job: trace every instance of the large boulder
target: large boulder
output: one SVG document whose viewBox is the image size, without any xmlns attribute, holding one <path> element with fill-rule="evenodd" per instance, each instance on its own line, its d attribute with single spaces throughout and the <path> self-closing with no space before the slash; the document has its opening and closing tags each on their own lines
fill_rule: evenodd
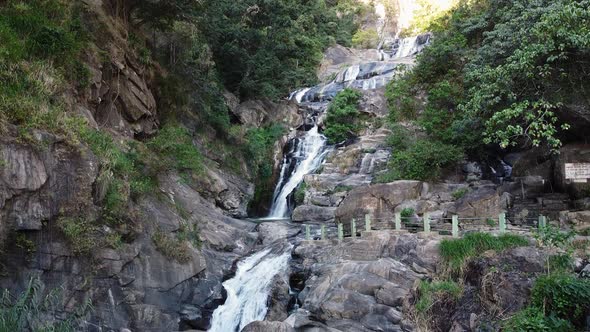
<svg viewBox="0 0 590 332">
<path fill-rule="evenodd" d="M 318 222 L 322 222 L 329 221 L 334 219 L 334 213 L 337 209 L 334 207 L 325 207 L 310 205 L 302 205 L 294 209 L 291 219 L 295 222 L 303 222 L 307 221 Z"/>
<path fill-rule="evenodd" d="M 363 187 L 359 187 L 352 190 L 336 210 L 335 215 L 337 221 L 348 223 L 354 218 L 358 220 L 364 220 L 364 216 L 368 214 L 372 215 L 375 228 L 386 227 L 393 219 L 394 211 L 396 207 L 405 201 L 419 198 L 421 194 L 423 183 L 419 181 L 409 181 L 403 180 L 390 183 L 373 185 Z"/>
<path fill-rule="evenodd" d="M 439 237 L 425 237 L 407 233 L 396 233 L 388 231 L 375 231 L 365 234 L 360 238 L 329 244 L 318 241 L 304 242 L 294 249 L 295 264 L 305 272 L 301 273 L 306 276 L 305 287 L 297 296 L 303 308 L 285 320 L 295 328 L 314 327 L 319 331 L 333 331 L 329 328 L 341 331 L 401 331 L 405 329 L 402 312 L 405 300 L 409 295 L 416 281 L 426 277 L 425 273 L 434 273 L 438 256 Z M 327 326 L 311 321 L 311 317 L 322 322 Z"/>
<path fill-rule="evenodd" d="M 494 188 L 488 187 L 482 187 L 469 192 L 462 198 L 457 201 L 454 206 L 450 211 L 448 211 L 461 217 L 476 218 L 493 218 L 499 215 L 502 211 L 500 196 Z"/>
</svg>

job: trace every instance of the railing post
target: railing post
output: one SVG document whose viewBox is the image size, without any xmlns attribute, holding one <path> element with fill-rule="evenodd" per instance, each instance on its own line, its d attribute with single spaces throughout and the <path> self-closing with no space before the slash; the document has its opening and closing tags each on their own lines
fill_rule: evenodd
<svg viewBox="0 0 590 332">
<path fill-rule="evenodd" d="M 321 240 L 326 240 L 326 227 L 323 223 L 321 226 Z"/>
<path fill-rule="evenodd" d="M 542 228 L 546 227 L 546 217 L 542 215 L 541 214 L 538 218 L 538 228 Z"/>
<path fill-rule="evenodd" d="M 423 216 L 423 219 L 424 233 L 430 233 L 430 217 L 429 213 L 425 213 Z"/>
<path fill-rule="evenodd" d="M 343 226 L 342 222 L 337 225 L 338 229 L 338 240 L 341 241 L 344 239 Z"/>
<path fill-rule="evenodd" d="M 458 238 L 459 236 L 458 218 L 458 216 L 457 215 L 453 215 L 452 218 L 452 235 L 454 238 Z"/>
<path fill-rule="evenodd" d="M 351 237 L 356 238 L 357 233 L 356 226 L 356 220 L 353 218 L 351 222 Z"/>
<path fill-rule="evenodd" d="M 395 213 L 395 230 L 397 231 L 401 231 L 401 213 Z"/>
<path fill-rule="evenodd" d="M 305 228 L 305 239 L 309 241 L 311 239 L 310 232 L 310 225 L 306 225 Z"/>
<path fill-rule="evenodd" d="M 371 216 L 370 214 L 366 214 L 365 217 L 365 230 L 366 232 L 370 232 L 371 230 Z"/>
<path fill-rule="evenodd" d="M 502 233 L 506 232 L 506 215 L 505 213 L 501 213 L 499 216 L 499 229 L 500 233 Z"/>
</svg>

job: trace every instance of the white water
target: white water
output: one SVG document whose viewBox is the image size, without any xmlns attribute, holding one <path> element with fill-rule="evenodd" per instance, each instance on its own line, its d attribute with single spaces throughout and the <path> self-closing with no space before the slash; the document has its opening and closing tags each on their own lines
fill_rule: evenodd
<svg viewBox="0 0 590 332">
<path fill-rule="evenodd" d="M 268 218 L 289 218 L 288 202 L 287 198 L 303 180 L 304 176 L 313 172 L 320 166 L 324 155 L 324 149 L 327 140 L 325 136 L 319 133 L 317 124 L 307 132 L 296 149 L 294 158 L 298 160 L 293 172 L 290 176 L 287 183 L 281 187 L 277 186 L 273 198 L 273 203 Z M 281 172 L 288 167 L 286 157 Z"/>
<path fill-rule="evenodd" d="M 237 271 L 235 277 L 224 282 L 223 285 L 227 292 L 227 298 L 225 304 L 217 308 L 213 314 L 211 326 L 208 332 L 232 332 L 239 331 L 248 324 L 254 321 L 264 320 L 267 312 L 267 300 L 270 291 L 273 278 L 279 273 L 287 268 L 292 247 L 290 244 L 278 255 L 271 252 L 271 247 L 252 255 L 238 263 Z"/>
</svg>

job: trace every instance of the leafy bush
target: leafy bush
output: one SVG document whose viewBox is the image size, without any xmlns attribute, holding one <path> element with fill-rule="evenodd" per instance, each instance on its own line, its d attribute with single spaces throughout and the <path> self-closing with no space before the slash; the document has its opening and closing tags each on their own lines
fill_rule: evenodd
<svg viewBox="0 0 590 332">
<path fill-rule="evenodd" d="M 354 47 L 367 49 L 376 48 L 379 42 L 379 35 L 375 29 L 369 29 L 365 30 L 358 30 L 352 37 L 352 44 Z"/>
<path fill-rule="evenodd" d="M 295 192 L 294 197 L 296 204 L 300 205 L 303 204 L 305 197 L 305 193 L 307 186 L 305 182 L 302 182 L 297 188 Z"/>
<path fill-rule="evenodd" d="M 389 120 L 393 123 L 404 120 L 412 120 L 416 119 L 418 110 L 418 102 L 415 96 L 417 90 L 413 85 L 413 76 L 409 73 L 405 73 L 390 82 L 386 87 L 385 95 L 387 99 L 390 113 L 389 114 Z"/>
<path fill-rule="evenodd" d="M 551 332 L 556 331 L 571 332 L 575 331 L 574 327 L 568 321 L 552 316 L 547 316 L 544 314 L 542 309 L 535 307 L 528 307 L 521 311 L 509 319 L 503 326 L 503 331 L 510 332 L 528 332 L 532 331 L 539 332 Z"/>
<path fill-rule="evenodd" d="M 571 231 L 562 231 L 558 228 L 549 224 L 536 230 L 535 231 L 534 236 L 537 241 L 540 245 L 550 247 L 565 248 L 571 241 L 575 235 L 575 232 Z"/>
<path fill-rule="evenodd" d="M 325 123 L 324 135 L 328 138 L 328 143 L 333 144 L 340 143 L 356 136 L 356 134 L 359 129 L 358 118 L 360 113 L 357 108 L 361 96 L 361 92 L 348 88 L 338 93 L 328 108 Z"/>
<path fill-rule="evenodd" d="M 266 178 L 272 176 L 272 148 L 277 140 L 283 135 L 285 129 L 281 125 L 273 124 L 273 125 L 261 128 L 253 128 L 249 129 L 246 135 L 246 155 L 247 155 L 251 166 L 255 173 L 259 177 Z"/>
<path fill-rule="evenodd" d="M 452 195 L 455 200 L 458 200 L 462 198 L 467 194 L 468 190 L 467 188 L 460 188 L 453 192 Z"/>
<path fill-rule="evenodd" d="M 407 222 L 411 221 L 409 219 L 413 217 L 415 214 L 415 210 L 411 208 L 404 208 L 400 213 L 400 215 L 402 219 L 402 221 Z"/>
<path fill-rule="evenodd" d="M 388 171 L 379 177 L 378 181 L 383 182 L 388 182 L 402 179 L 425 180 L 432 180 L 439 177 L 443 168 L 451 166 L 455 164 L 463 158 L 463 153 L 461 149 L 455 146 L 424 139 L 420 139 L 406 150 L 400 151 L 394 151 L 388 165 Z"/>
<path fill-rule="evenodd" d="M 533 306 L 544 309 L 546 313 L 554 314 L 557 317 L 568 320 L 579 326 L 585 326 L 585 317 L 590 311 L 590 280 L 575 277 L 571 275 L 563 274 L 556 274 L 538 277 L 532 289 L 531 301 Z"/>
<path fill-rule="evenodd" d="M 400 151 L 407 150 L 411 145 L 415 143 L 415 139 L 414 138 L 408 129 L 399 124 L 395 123 L 390 126 L 391 134 L 387 138 L 386 144 L 390 147 L 395 151 Z"/>
<path fill-rule="evenodd" d="M 193 143 L 192 137 L 187 128 L 178 125 L 174 125 L 168 124 L 163 127 L 154 138 L 147 142 L 147 146 L 166 160 L 170 166 L 169 169 L 175 169 L 182 172 L 192 171 L 198 174 L 203 171 L 202 156 Z"/>
<path fill-rule="evenodd" d="M 451 272 L 459 272 L 468 260 L 486 251 L 491 250 L 500 251 L 520 246 L 525 246 L 529 244 L 527 239 L 518 235 L 506 234 L 499 235 L 497 237 L 487 233 L 470 233 L 465 235 L 462 239 L 452 239 L 454 240 L 444 239 L 440 245 L 440 253 L 443 260 Z"/>
</svg>

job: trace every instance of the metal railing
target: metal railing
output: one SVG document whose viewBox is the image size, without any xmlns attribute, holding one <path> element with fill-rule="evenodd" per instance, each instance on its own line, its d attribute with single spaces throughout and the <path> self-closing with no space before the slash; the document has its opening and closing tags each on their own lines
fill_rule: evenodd
<svg viewBox="0 0 590 332">
<path fill-rule="evenodd" d="M 421 217 L 402 217 L 400 213 L 395 213 L 393 220 L 384 218 L 376 219 L 370 214 L 364 215 L 364 232 L 371 232 L 374 228 L 374 221 L 380 221 L 378 230 L 411 231 L 409 232 L 435 233 L 452 236 L 454 238 L 458 238 L 463 234 L 476 231 L 480 231 L 487 227 L 486 231 L 504 233 L 511 231 L 530 233 L 536 228 L 546 227 L 547 223 L 547 217 L 542 215 L 534 219 L 535 226 L 526 226 L 510 227 L 505 213 L 500 213 L 497 217 L 489 218 L 485 217 L 471 218 L 460 218 L 458 215 L 454 215 L 450 218 L 432 218 L 430 214 L 426 213 Z M 344 223 L 336 223 L 337 239 L 342 240 L 346 237 L 350 237 L 355 238 L 359 232 L 359 226 L 356 219 L 352 218 L 349 223 L 348 232 L 345 237 Z M 322 240 L 329 240 L 326 224 L 321 223 L 318 236 L 312 236 L 311 228 L 311 224 L 305 224 L 305 240 L 311 240 L 315 238 Z M 486 224 L 476 224 L 475 221 L 481 221 Z M 433 221 L 439 221 L 434 224 Z"/>
</svg>

